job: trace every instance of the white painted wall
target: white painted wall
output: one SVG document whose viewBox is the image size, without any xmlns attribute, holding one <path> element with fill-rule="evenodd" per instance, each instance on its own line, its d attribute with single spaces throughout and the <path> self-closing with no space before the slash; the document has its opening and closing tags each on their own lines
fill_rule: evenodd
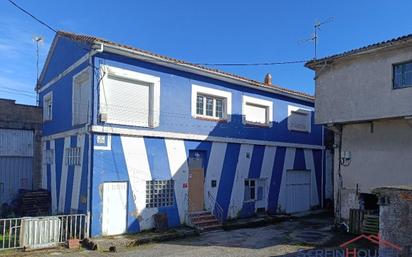
<svg viewBox="0 0 412 257">
<path fill-rule="evenodd" d="M 317 72 L 316 87 L 316 98 L 315 105 L 316 109 L 315 118 L 315 122 L 320 123 L 333 123 L 377 119 L 381 118 L 405 116 L 412 115 L 412 88 L 396 89 L 392 89 L 392 64 L 412 60 L 412 46 L 405 48 L 400 48 L 393 50 L 382 50 L 378 53 L 372 53 L 365 55 L 343 59 L 339 61 L 328 65 Z"/>
<path fill-rule="evenodd" d="M 412 120 L 408 121 L 403 119 L 390 119 L 392 120 L 375 121 L 372 134 L 370 123 L 343 125 L 342 151 L 350 151 L 352 160 L 349 166 L 342 166 L 341 170 L 343 180 L 342 201 L 342 214 L 343 218 L 349 218 L 349 208 L 358 208 L 358 204 L 356 199 L 356 190 L 360 193 L 370 193 L 373 188 L 381 186 L 411 184 L 412 182 Z M 337 192 L 338 174 L 338 151 L 335 151 L 335 196 Z"/>
</svg>

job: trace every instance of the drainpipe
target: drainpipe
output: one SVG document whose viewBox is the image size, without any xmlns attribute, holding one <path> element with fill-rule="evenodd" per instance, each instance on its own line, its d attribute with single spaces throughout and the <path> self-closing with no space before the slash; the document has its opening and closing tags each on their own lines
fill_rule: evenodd
<svg viewBox="0 0 412 257">
<path fill-rule="evenodd" d="M 338 193 L 337 200 L 338 201 L 337 208 L 338 215 L 337 220 L 338 224 L 341 224 L 342 220 L 342 213 L 341 215 L 342 209 L 342 196 L 343 180 L 341 170 L 341 161 L 342 149 L 343 131 L 343 127 L 341 124 L 338 128 L 339 141 L 338 154 L 338 190 L 337 195 Z"/>
<path fill-rule="evenodd" d="M 92 77 L 91 82 L 92 80 L 91 98 L 89 112 L 91 114 L 86 125 L 86 133 L 88 134 L 89 140 L 89 147 L 88 162 L 89 166 L 88 171 L 87 196 L 87 213 L 89 216 L 90 221 L 91 219 L 90 215 L 91 211 L 91 193 L 92 188 L 91 183 L 91 171 L 93 166 L 92 161 L 92 151 L 93 153 L 92 143 L 93 143 L 91 130 L 90 129 L 94 119 L 93 118 L 95 114 L 94 113 L 94 101 L 96 101 L 96 99 L 94 99 L 94 85 L 94 73 L 96 72 L 94 68 L 94 64 L 92 61 L 92 59 L 95 54 L 102 53 L 104 50 L 104 45 L 100 44 L 98 48 L 91 50 L 89 58 L 89 64 L 92 68 Z M 91 232 L 91 227 L 89 227 L 89 232 L 90 230 Z M 89 220 L 89 226 L 91 224 Z"/>
</svg>

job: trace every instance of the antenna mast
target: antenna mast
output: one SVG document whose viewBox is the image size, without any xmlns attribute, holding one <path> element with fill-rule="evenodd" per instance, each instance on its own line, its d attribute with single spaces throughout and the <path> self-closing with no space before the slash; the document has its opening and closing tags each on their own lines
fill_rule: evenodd
<svg viewBox="0 0 412 257">
<path fill-rule="evenodd" d="M 317 49 L 318 45 L 319 33 L 321 26 L 327 23 L 333 22 L 334 21 L 334 17 L 329 17 L 328 19 L 322 22 L 316 21 L 314 25 L 314 31 L 312 37 L 308 39 L 301 41 L 298 43 L 303 43 L 305 42 L 312 41 L 314 45 L 314 55 L 313 59 L 316 60 L 317 58 Z"/>
<path fill-rule="evenodd" d="M 36 43 L 36 91 L 37 91 L 39 84 L 39 45 L 43 44 L 43 37 L 39 36 L 35 36 L 34 38 L 33 36 L 33 41 L 37 42 Z M 38 95 L 37 93 L 36 98 L 37 105 L 39 105 L 39 100 Z"/>
</svg>

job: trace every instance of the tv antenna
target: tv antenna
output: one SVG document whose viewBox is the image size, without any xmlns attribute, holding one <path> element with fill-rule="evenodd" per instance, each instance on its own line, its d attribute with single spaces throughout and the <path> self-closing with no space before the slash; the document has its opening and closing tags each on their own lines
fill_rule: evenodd
<svg viewBox="0 0 412 257">
<path fill-rule="evenodd" d="M 35 36 L 32 38 L 34 43 L 35 41 L 36 43 L 36 89 L 38 88 L 39 84 L 39 46 L 44 44 L 44 40 L 42 36 Z M 38 95 L 37 93 L 36 101 L 37 99 L 37 105 L 39 102 Z"/>
<path fill-rule="evenodd" d="M 330 23 L 334 21 L 334 17 L 329 17 L 329 18 L 322 22 L 318 21 L 315 22 L 314 27 L 314 31 L 311 37 L 307 39 L 301 41 L 298 43 L 305 43 L 310 41 L 313 42 L 314 46 L 314 60 L 317 59 L 317 48 L 319 36 L 319 32 L 321 31 L 321 26 L 323 26 L 325 24 Z"/>
</svg>

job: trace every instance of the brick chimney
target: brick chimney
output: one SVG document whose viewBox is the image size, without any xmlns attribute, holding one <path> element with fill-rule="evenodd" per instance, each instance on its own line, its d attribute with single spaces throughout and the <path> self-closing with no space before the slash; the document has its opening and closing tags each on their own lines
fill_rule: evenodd
<svg viewBox="0 0 412 257">
<path fill-rule="evenodd" d="M 267 73 L 265 76 L 264 80 L 264 84 L 268 85 L 272 85 L 272 77 L 270 73 Z"/>
</svg>

